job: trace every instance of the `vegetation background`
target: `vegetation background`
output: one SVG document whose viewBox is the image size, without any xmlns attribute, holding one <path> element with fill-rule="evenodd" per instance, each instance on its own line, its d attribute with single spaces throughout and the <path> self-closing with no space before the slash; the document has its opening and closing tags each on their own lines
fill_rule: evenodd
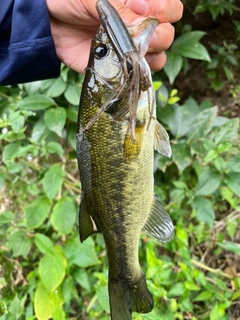
<svg viewBox="0 0 240 320">
<path fill-rule="evenodd" d="M 163 70 L 153 75 L 157 98 L 157 115 L 170 134 L 173 151 L 171 160 L 156 154 L 155 163 L 155 189 L 171 216 L 176 227 L 176 235 L 173 241 L 165 245 L 156 242 L 143 234 L 139 247 L 140 262 L 146 274 L 148 286 L 155 300 L 155 310 L 145 315 L 135 314 L 133 318 L 139 320 L 206 319 L 215 320 L 240 319 L 240 150 L 239 146 L 240 84 L 240 17 L 239 0 L 184 0 L 185 9 L 183 18 L 176 26 L 176 40 L 168 52 L 168 61 Z M 0 146 L 1 154 L 0 181 L 0 320 L 24 319 L 28 320 L 95 319 L 109 319 L 109 311 L 107 291 L 107 259 L 102 237 L 98 234 L 79 244 L 77 215 L 81 189 L 78 176 L 75 148 L 76 123 L 82 76 L 63 66 L 61 76 L 57 79 L 0 88 Z"/>
</svg>

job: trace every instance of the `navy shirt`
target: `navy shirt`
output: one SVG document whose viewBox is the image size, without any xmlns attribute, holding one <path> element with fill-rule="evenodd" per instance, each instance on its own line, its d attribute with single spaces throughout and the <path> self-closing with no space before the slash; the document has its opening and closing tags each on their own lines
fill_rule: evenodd
<svg viewBox="0 0 240 320">
<path fill-rule="evenodd" d="M 8 85 L 50 78 L 59 76 L 60 70 L 60 64 L 57 57 L 53 40 L 51 33 L 48 13 L 45 0 L 2 0 L 0 8 L 0 85 Z"/>
</svg>

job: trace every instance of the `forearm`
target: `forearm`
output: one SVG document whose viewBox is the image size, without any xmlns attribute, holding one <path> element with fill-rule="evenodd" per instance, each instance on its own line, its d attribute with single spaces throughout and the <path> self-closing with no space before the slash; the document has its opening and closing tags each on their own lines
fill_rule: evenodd
<svg viewBox="0 0 240 320">
<path fill-rule="evenodd" d="M 53 40 L 51 34 L 48 14 L 46 6 L 45 0 L 32 1 L 26 0 L 4 0 L 1 5 L 0 16 L 0 85 L 8 85 L 50 78 L 57 77 L 60 71 L 60 65 L 57 57 Z"/>
</svg>

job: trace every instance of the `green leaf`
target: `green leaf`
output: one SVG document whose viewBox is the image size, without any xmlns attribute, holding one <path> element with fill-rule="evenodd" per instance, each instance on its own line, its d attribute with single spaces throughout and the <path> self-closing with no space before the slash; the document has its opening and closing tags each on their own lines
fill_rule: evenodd
<svg viewBox="0 0 240 320">
<path fill-rule="evenodd" d="M 212 205 L 212 203 L 207 199 L 199 197 L 197 197 L 193 200 L 192 205 L 192 207 L 195 209 L 197 218 L 201 221 L 206 223 L 211 227 L 212 227 L 215 219 L 215 214 Z"/>
<path fill-rule="evenodd" d="M 84 288 L 86 291 L 90 292 L 91 288 L 89 280 L 88 275 L 85 269 L 81 268 L 82 269 L 78 268 L 78 270 L 74 273 L 74 277 L 80 286 Z"/>
<path fill-rule="evenodd" d="M 172 134 L 178 139 L 182 137 L 187 134 L 190 128 L 189 121 L 189 119 L 195 119 L 200 110 L 199 109 L 199 108 L 194 100 L 190 98 L 190 99 L 187 100 L 183 106 L 172 105 L 165 108 L 158 108 L 157 113 L 158 119 L 162 122 L 168 125 L 170 129 Z"/>
<path fill-rule="evenodd" d="M 31 243 L 30 239 L 26 236 L 26 234 L 21 231 L 16 231 L 10 235 L 8 242 L 9 249 L 13 251 L 13 257 L 17 257 L 21 255 L 25 258 L 27 258 L 27 256 L 31 248 Z"/>
<path fill-rule="evenodd" d="M 68 141 L 68 145 L 70 145 L 75 151 L 76 149 L 76 125 L 74 124 L 72 124 L 69 129 L 68 132 L 68 138 L 67 136 Z"/>
<path fill-rule="evenodd" d="M 51 106 L 55 104 L 53 100 L 43 95 L 39 94 L 35 94 L 35 95 L 28 96 L 22 100 L 17 104 L 17 108 L 24 110 L 33 110 L 37 111 L 38 110 L 42 110 L 46 109 Z"/>
<path fill-rule="evenodd" d="M 47 143 L 46 148 L 49 153 L 56 153 L 61 157 L 63 157 L 64 152 L 62 147 L 60 143 L 53 141 L 51 141 Z"/>
<path fill-rule="evenodd" d="M 207 151 L 215 150 L 217 147 L 216 145 L 212 140 L 208 139 L 204 139 L 203 144 L 204 149 Z"/>
<path fill-rule="evenodd" d="M 9 308 L 10 313 L 12 313 L 16 318 L 17 320 L 20 317 L 23 312 L 24 311 L 22 305 L 21 307 L 21 302 L 17 295 L 16 295 L 12 301 Z"/>
<path fill-rule="evenodd" d="M 219 247 L 223 248 L 224 249 L 235 253 L 239 255 L 240 255 L 240 245 L 237 244 L 233 242 L 229 242 L 228 241 L 221 243 L 217 242 L 219 243 L 217 243 Z"/>
<path fill-rule="evenodd" d="M 184 287 L 188 290 L 193 291 L 199 291 L 200 289 L 201 288 L 194 283 L 189 281 L 185 281 L 184 283 Z"/>
<path fill-rule="evenodd" d="M 42 258 L 41 259 L 39 263 L 39 275 L 43 284 L 45 287 L 49 292 L 53 292 L 59 287 L 63 280 L 66 274 L 66 267 L 67 263 L 65 258 L 61 253 L 56 250 L 55 249 L 54 255 L 52 254 L 47 254 Z"/>
<path fill-rule="evenodd" d="M 45 173 L 42 183 L 43 181 L 43 187 L 45 192 L 49 199 L 53 199 L 59 192 L 61 189 L 63 183 L 64 175 L 64 171 L 61 164 L 55 164 Z"/>
<path fill-rule="evenodd" d="M 53 244 L 51 240 L 51 239 L 44 235 L 39 233 L 36 233 L 34 237 L 35 243 L 41 253 L 42 252 L 44 254 L 52 253 L 53 251 Z"/>
<path fill-rule="evenodd" d="M 65 90 L 67 86 L 67 83 L 63 80 L 61 76 L 59 78 L 42 81 L 41 88 L 47 96 L 52 97 L 57 97 L 61 95 Z"/>
<path fill-rule="evenodd" d="M 51 222 L 55 230 L 57 230 L 60 234 L 65 235 L 66 235 L 71 232 L 76 221 L 76 209 L 74 203 L 72 199 L 67 197 L 63 197 L 55 204 L 51 217 Z"/>
<path fill-rule="evenodd" d="M 236 220 L 228 221 L 227 224 L 226 229 L 228 234 L 232 240 L 233 240 L 236 235 L 237 230 L 238 226 L 238 223 L 237 218 Z"/>
<path fill-rule="evenodd" d="M 86 268 L 87 267 L 99 264 L 100 262 L 98 259 L 95 248 L 95 245 L 93 239 L 89 236 L 81 245 L 79 238 L 69 240 L 64 246 L 63 250 L 65 255 L 70 262 L 80 267 Z"/>
<path fill-rule="evenodd" d="M 219 305 L 217 302 L 212 308 L 210 314 L 210 320 L 221 320 L 222 315 L 221 314 L 219 309 Z"/>
<path fill-rule="evenodd" d="M 12 222 L 14 219 L 14 214 L 10 211 L 6 211 L 0 214 L 0 225 Z"/>
<path fill-rule="evenodd" d="M 173 160 L 177 166 L 180 173 L 187 167 L 191 164 L 192 160 L 192 157 L 190 151 L 189 145 L 185 143 L 179 143 L 172 146 L 173 150 L 173 157 L 172 155 Z"/>
<path fill-rule="evenodd" d="M 167 61 L 164 67 L 164 70 L 169 79 L 170 84 L 172 84 L 179 73 L 181 69 L 183 64 L 183 60 L 182 56 L 176 53 L 171 51 L 166 51 Z"/>
<path fill-rule="evenodd" d="M 69 84 L 65 92 L 64 93 L 65 98 L 66 98 L 69 103 L 75 105 L 79 105 L 80 97 L 80 87 L 76 85 L 70 84 Z"/>
<path fill-rule="evenodd" d="M 211 59 L 206 49 L 203 45 L 199 43 L 196 43 L 192 45 L 190 43 L 188 46 L 180 48 L 177 53 L 187 58 L 195 59 L 200 60 L 204 60 L 210 62 L 211 60 Z"/>
<path fill-rule="evenodd" d="M 224 181 L 229 188 L 238 196 L 240 196 L 240 173 L 234 172 L 230 172 L 230 173 L 225 175 L 224 180 Z"/>
<path fill-rule="evenodd" d="M 215 119 L 217 115 L 218 110 L 217 106 L 212 108 L 206 109 L 202 111 L 195 117 L 191 123 L 190 128 L 188 132 L 188 136 L 189 138 L 188 143 L 190 143 L 194 140 L 201 139 L 206 136 L 210 131 L 213 126 L 214 122 Z"/>
<path fill-rule="evenodd" d="M 58 136 L 62 137 L 62 131 L 64 127 L 66 120 L 66 110 L 63 108 L 59 107 L 57 108 L 52 108 L 46 111 L 44 118 L 45 123 L 49 130 L 50 130 L 58 134 Z"/>
<path fill-rule="evenodd" d="M 180 296 L 184 293 L 186 289 L 185 290 L 184 286 L 182 282 L 178 282 L 180 283 L 177 283 L 171 287 L 168 293 L 168 297 Z"/>
<path fill-rule="evenodd" d="M 212 295 L 212 293 L 208 291 L 204 291 L 202 292 L 194 298 L 194 301 L 209 301 L 211 299 Z"/>
<path fill-rule="evenodd" d="M 226 167 L 226 163 L 224 159 L 222 157 L 218 156 L 214 161 L 214 164 L 217 170 L 222 173 L 223 172 L 224 172 Z"/>
<path fill-rule="evenodd" d="M 35 312 L 37 319 L 43 320 L 47 320 L 53 317 L 55 310 L 59 309 L 59 307 L 61 307 L 63 303 L 63 299 L 60 291 L 59 290 L 55 290 L 55 292 L 49 292 L 42 284 L 38 285 L 38 286 L 34 296 L 34 306 Z"/>
<path fill-rule="evenodd" d="M 50 200 L 45 197 L 39 197 L 31 202 L 31 203 L 25 206 L 23 210 L 26 220 L 26 224 L 29 229 L 32 229 L 40 227 L 44 221 L 48 216 L 50 212 L 52 204 Z"/>
<path fill-rule="evenodd" d="M 219 173 L 216 169 L 207 167 L 203 169 L 199 176 L 199 180 L 196 186 L 195 190 L 195 194 L 198 195 L 207 195 L 211 194 L 217 190 L 220 184 L 221 180 L 220 174 Z"/>
<path fill-rule="evenodd" d="M 25 119 L 21 112 L 23 112 L 19 110 L 17 111 L 16 111 L 12 113 L 10 113 L 9 118 L 9 120 L 11 124 L 13 130 L 16 131 L 20 131 L 24 126 Z"/>
<path fill-rule="evenodd" d="M 67 112 L 67 119 L 68 119 L 73 122 L 76 123 L 78 118 L 78 107 L 74 105 L 72 105 L 68 107 Z"/>
<path fill-rule="evenodd" d="M 187 186 L 185 182 L 181 181 L 172 181 L 172 182 L 176 188 L 181 189 L 187 189 Z"/>
<path fill-rule="evenodd" d="M 10 160 L 14 160 L 15 158 L 19 156 L 21 148 L 21 143 L 19 142 L 15 142 L 8 144 L 3 150 L 2 159 L 4 163 L 6 163 Z"/>
<path fill-rule="evenodd" d="M 189 32 L 184 34 L 180 36 L 176 39 L 175 40 L 171 48 L 173 50 L 177 51 L 179 48 L 184 47 L 190 43 L 195 43 L 199 41 L 206 33 L 201 31 L 192 31 L 194 32 Z"/>
<path fill-rule="evenodd" d="M 194 59 L 205 60 L 210 62 L 211 60 L 207 51 L 205 47 L 198 42 L 205 34 L 204 32 L 198 31 L 194 31 L 182 35 L 175 40 L 171 48 L 171 51 L 173 51 L 180 55 L 184 56 L 185 57 Z"/>
<path fill-rule="evenodd" d="M 240 172 L 240 154 L 237 155 L 229 160 L 227 163 L 227 166 L 231 171 L 236 172 Z"/>
<path fill-rule="evenodd" d="M 73 278 L 72 276 L 68 276 L 64 281 L 63 284 L 62 289 L 63 287 L 63 293 L 64 303 L 66 303 L 66 305 L 70 305 L 72 297 L 72 293 L 74 286 L 75 288 L 75 282 L 74 284 Z"/>
<path fill-rule="evenodd" d="M 216 158 L 218 156 L 218 152 L 215 150 L 209 150 L 207 154 L 204 159 L 204 162 L 209 162 Z"/>
<path fill-rule="evenodd" d="M 162 85 L 162 82 L 160 81 L 155 81 L 154 79 L 153 84 L 154 91 L 155 91 L 159 90 Z"/>
<path fill-rule="evenodd" d="M 183 243 L 187 248 L 188 244 L 188 236 L 189 236 L 187 232 L 185 232 L 187 231 L 181 228 L 182 227 L 177 226 L 176 231 L 176 237 L 182 245 Z"/>
<path fill-rule="evenodd" d="M 222 188 L 221 186 L 220 192 L 221 190 L 221 194 L 224 200 L 228 201 L 232 208 L 235 208 L 236 207 L 238 203 L 238 199 L 234 196 L 234 192 L 229 188 L 227 186 L 223 186 Z"/>
<path fill-rule="evenodd" d="M 219 128 L 215 133 L 215 143 L 218 144 L 221 142 L 222 143 L 226 141 L 231 141 L 236 137 L 238 136 L 239 124 L 239 119 L 237 118 L 233 119 L 229 119 L 219 127 Z"/>
<path fill-rule="evenodd" d="M 98 300 L 103 310 L 107 310 L 105 311 L 110 312 L 109 301 L 108 291 L 108 287 L 106 286 L 99 286 L 101 287 L 97 287 L 96 292 Z"/>
</svg>

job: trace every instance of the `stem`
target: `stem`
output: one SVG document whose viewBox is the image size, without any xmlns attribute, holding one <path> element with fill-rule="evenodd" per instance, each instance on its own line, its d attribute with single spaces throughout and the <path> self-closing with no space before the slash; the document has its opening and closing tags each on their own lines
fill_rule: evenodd
<svg viewBox="0 0 240 320">
<path fill-rule="evenodd" d="M 86 311 L 88 314 L 90 310 L 94 304 L 97 300 L 97 295 L 95 294 L 91 300 L 86 310 Z"/>
<path fill-rule="evenodd" d="M 233 279 L 235 278 L 225 273 L 218 269 L 214 269 L 207 266 L 193 259 L 191 259 L 191 261 L 194 265 L 210 272 L 215 274 L 220 275 L 224 277 L 232 280 Z"/>
</svg>

